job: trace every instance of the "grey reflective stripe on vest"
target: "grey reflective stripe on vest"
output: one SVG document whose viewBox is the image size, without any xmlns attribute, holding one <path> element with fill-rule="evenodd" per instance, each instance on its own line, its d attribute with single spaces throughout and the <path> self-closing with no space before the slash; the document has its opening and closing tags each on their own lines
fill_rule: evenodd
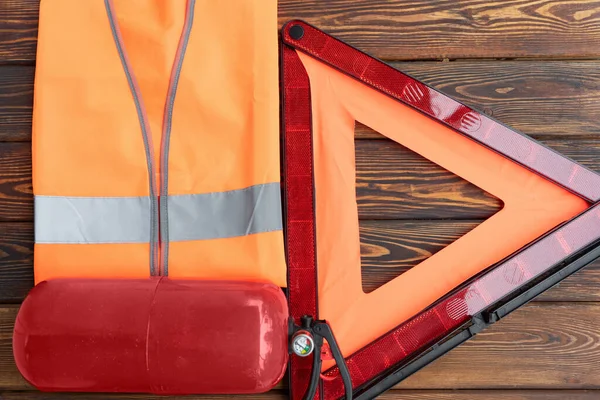
<svg viewBox="0 0 600 400">
<path fill-rule="evenodd" d="M 35 196 L 35 243 L 69 244 L 132 243 L 150 243 L 150 222 L 151 202 L 149 197 L 69 197 Z"/>
<path fill-rule="evenodd" d="M 281 196 L 279 183 L 274 183 L 253 186 L 246 189 L 205 194 L 169 196 L 169 234 L 171 242 L 200 240 L 235 237 L 259 233 L 282 230 Z"/>
<path fill-rule="evenodd" d="M 114 243 L 149 243 L 151 238 L 150 216 L 151 210 L 151 202 L 149 197 L 79 197 L 35 196 L 35 242 L 41 244 L 91 244 Z M 225 238 L 281 230 L 282 226 L 280 187 L 279 183 L 270 183 L 233 191 L 192 195 L 169 195 L 169 228 L 171 241 L 187 241 Z"/>
</svg>

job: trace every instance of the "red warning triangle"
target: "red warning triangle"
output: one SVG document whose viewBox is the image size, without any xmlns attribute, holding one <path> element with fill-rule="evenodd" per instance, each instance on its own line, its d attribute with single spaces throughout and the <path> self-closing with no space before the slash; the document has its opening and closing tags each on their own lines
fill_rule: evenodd
<svg viewBox="0 0 600 400">
<path fill-rule="evenodd" d="M 292 21 L 283 28 L 283 128 L 285 139 L 286 234 L 288 257 L 290 311 L 295 318 L 311 315 L 328 321 L 346 359 L 354 388 L 363 387 L 431 341 L 435 336 L 455 329 L 483 305 L 493 303 L 565 257 L 579 251 L 600 237 L 600 214 L 586 210 L 600 198 L 600 175 L 452 99 L 301 21 Z M 399 277 L 368 294 L 362 291 L 358 218 L 355 193 L 354 121 L 362 123 L 481 188 L 504 202 L 504 208 L 472 231 Z M 560 225 L 576 217 L 570 225 L 597 223 L 583 234 L 567 225 L 551 237 L 555 244 L 542 240 L 545 251 L 530 253 L 545 260 L 516 259 L 508 263 L 497 264 Z M 292 398 L 301 396 L 308 385 L 311 363 L 292 357 Z M 495 263 L 499 269 L 494 278 L 503 277 L 499 284 L 490 278 L 477 288 L 460 292 L 445 303 L 439 300 Z M 338 368 L 324 373 L 332 379 L 322 382 L 324 398 L 337 398 L 344 394 Z"/>
</svg>

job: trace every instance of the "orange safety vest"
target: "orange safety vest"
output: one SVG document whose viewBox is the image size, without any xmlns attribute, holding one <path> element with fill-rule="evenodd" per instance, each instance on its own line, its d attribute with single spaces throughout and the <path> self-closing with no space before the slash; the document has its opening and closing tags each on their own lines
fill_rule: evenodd
<svg viewBox="0 0 600 400">
<path fill-rule="evenodd" d="M 224 279 L 267 280 L 284 287 L 285 275 L 280 193 L 277 13 L 275 0 L 239 0 L 234 3 L 206 0 L 45 0 L 41 2 L 35 93 L 33 141 L 33 186 L 35 197 L 35 282 L 60 277 L 145 277 L 151 275 Z"/>
</svg>

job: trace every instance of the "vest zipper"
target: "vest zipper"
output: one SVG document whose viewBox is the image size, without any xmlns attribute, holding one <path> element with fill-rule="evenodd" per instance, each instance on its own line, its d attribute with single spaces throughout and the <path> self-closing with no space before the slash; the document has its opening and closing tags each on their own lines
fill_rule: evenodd
<svg viewBox="0 0 600 400">
<path fill-rule="evenodd" d="M 159 274 L 168 276 L 169 235 L 168 224 L 168 171 L 170 140 L 172 124 L 173 109 L 180 77 L 193 23 L 195 0 L 187 0 L 186 9 L 185 20 L 171 72 L 169 87 L 165 104 L 165 109 L 163 115 L 163 123 L 161 141 L 161 156 L 160 161 L 161 171 L 160 176 L 159 209 Z"/>
<path fill-rule="evenodd" d="M 163 124 L 161 136 L 160 157 L 158 169 L 159 179 L 159 188 L 157 188 L 156 181 L 154 155 L 151 130 L 140 89 L 127 54 L 121 32 L 117 21 L 115 17 L 113 0 L 105 0 L 105 6 L 113 36 L 128 82 L 136 108 L 144 142 L 149 179 L 150 215 L 151 220 L 150 237 L 150 276 L 168 276 L 168 158 L 172 121 L 173 108 L 184 58 L 192 28 L 195 0 L 187 0 L 185 21 L 172 69 L 163 117 Z"/>
</svg>

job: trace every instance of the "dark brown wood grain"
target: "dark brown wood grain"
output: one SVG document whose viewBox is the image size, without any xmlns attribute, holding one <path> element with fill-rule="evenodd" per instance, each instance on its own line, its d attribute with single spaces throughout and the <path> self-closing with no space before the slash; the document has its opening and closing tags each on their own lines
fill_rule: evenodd
<svg viewBox="0 0 600 400">
<path fill-rule="evenodd" d="M 395 221 L 360 221 L 363 290 L 368 293 L 405 272 L 422 261 L 451 243 L 478 225 L 480 221 Z M 0 223 L 0 303 L 20 303 L 33 286 L 33 223 Z M 600 301 L 600 261 L 597 261 L 539 297 L 536 301 L 568 301 L 577 302 Z"/>
<path fill-rule="evenodd" d="M 34 71 L 34 67 L 26 66 L 0 66 L 0 141 L 31 141 L 32 121 L 32 116 Z"/>
<path fill-rule="evenodd" d="M 303 19 L 353 45 L 380 58 L 391 60 L 410 59 L 542 57 L 580 58 L 597 57 L 600 51 L 596 35 L 600 26 L 600 5 L 599 1 L 559 0 L 540 1 L 536 0 L 466 0 L 444 1 L 416 0 L 360 0 L 356 1 L 338 0 L 279 0 L 280 24 L 289 19 Z"/>
<path fill-rule="evenodd" d="M 417 0 L 408 2 L 404 0 L 330 0 L 325 2 L 318 0 L 279 0 L 279 16 L 280 24 L 292 18 L 301 18 L 378 57 L 390 60 L 533 57 L 594 58 L 599 55 L 598 42 L 598 29 L 600 25 L 600 8 L 597 1 L 565 0 L 540 1 L 536 0 L 471 0 L 441 1 Z M 33 62 L 35 57 L 39 0 L 3 0 L 0 4 L 0 62 Z"/>
<path fill-rule="evenodd" d="M 33 223 L 2 223 L 0 226 L 0 304 L 5 303 L 20 303 L 28 292 L 33 286 Z"/>
<path fill-rule="evenodd" d="M 600 392 L 591 390 L 563 390 L 559 391 L 543 390 L 466 390 L 450 391 L 428 390 L 393 390 L 377 398 L 383 400 L 597 400 L 600 396 Z M 240 396 L 164 396 L 116 394 L 86 394 L 85 398 L 89 400 L 202 400 L 222 400 L 229 399 L 252 400 L 282 400 L 287 398 L 287 391 L 274 391 L 264 394 Z M 12 392 L 0 392 L 0 399 L 5 400 L 77 400 L 82 398 L 82 394 L 54 393 L 44 393 L 29 391 L 16 391 Z"/>
<path fill-rule="evenodd" d="M 14 327 L 14 323 L 18 310 L 18 306 L 0 306 L 0 387 L 2 390 L 11 389 L 28 389 L 30 387 L 22 377 L 18 371 L 15 365 L 12 352 L 12 332 Z"/>
<path fill-rule="evenodd" d="M 597 117 L 600 113 L 600 71 L 596 61 L 578 62 L 565 61 L 543 62 L 520 61 L 516 62 L 438 62 L 394 63 L 393 65 L 453 97 L 525 133 L 537 138 L 558 137 L 595 137 L 600 135 L 600 121 Z M 31 118 L 33 98 L 34 67 L 22 66 L 0 66 L 0 141 L 27 141 L 31 139 Z M 357 132 L 357 138 L 382 138 L 359 125 Z"/>
<path fill-rule="evenodd" d="M 600 376 L 597 372 L 600 361 L 600 347 L 596 345 L 600 340 L 600 305 L 593 303 L 537 303 L 526 306 L 403 382 L 399 387 L 406 389 L 547 389 L 600 389 Z M 4 390 L 26 390 L 30 388 L 17 371 L 12 358 L 11 341 L 12 326 L 17 311 L 16 307 L 0 309 L 0 387 Z"/>
<path fill-rule="evenodd" d="M 31 147 L 30 143 L 0 143 L 0 221 L 33 221 L 32 175 Z"/>
<path fill-rule="evenodd" d="M 39 7 L 39 0 L 2 0 L 0 3 L 0 63 L 31 62 L 35 59 L 36 51 Z"/>
</svg>

